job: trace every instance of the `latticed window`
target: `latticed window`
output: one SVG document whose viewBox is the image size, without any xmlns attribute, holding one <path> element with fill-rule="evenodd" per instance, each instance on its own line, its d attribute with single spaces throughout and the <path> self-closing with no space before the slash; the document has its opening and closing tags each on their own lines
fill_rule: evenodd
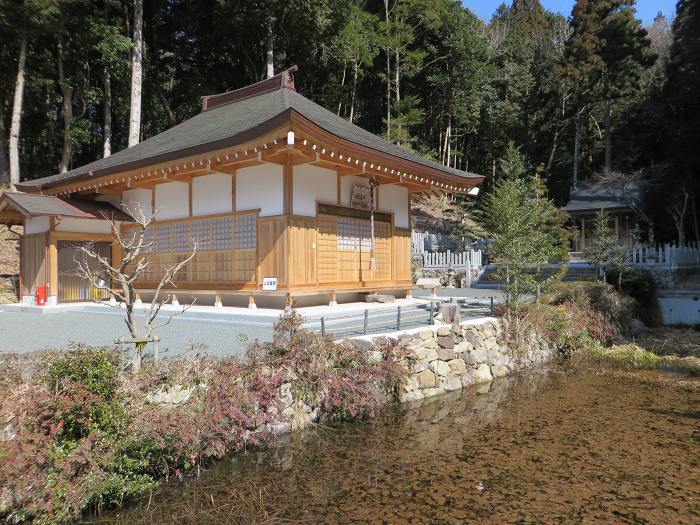
<svg viewBox="0 0 700 525">
<path fill-rule="evenodd" d="M 357 234 L 356 221 L 352 219 L 340 219 L 337 224 L 338 232 L 337 236 L 338 248 L 340 250 L 357 250 L 359 247 L 359 242 Z"/>
<path fill-rule="evenodd" d="M 371 226 L 369 221 L 360 219 L 340 219 L 338 222 L 338 250 L 356 250 L 369 251 L 372 249 Z"/>
<path fill-rule="evenodd" d="M 256 216 L 252 214 L 233 217 L 218 217 L 214 218 L 153 224 L 146 230 L 144 238 L 144 245 L 149 245 L 150 252 L 159 254 L 178 253 L 190 253 L 193 248 L 193 242 L 197 241 L 198 251 L 229 251 L 235 249 L 248 249 L 256 247 Z M 136 234 L 136 230 L 131 230 L 131 235 Z"/>
<path fill-rule="evenodd" d="M 234 248 L 237 249 L 249 249 L 256 248 L 256 216 L 251 214 L 252 215 L 240 215 L 235 217 Z"/>
<path fill-rule="evenodd" d="M 233 217 L 222 217 L 220 218 L 198 220 L 191 222 L 192 239 L 197 241 L 200 250 L 205 251 L 212 251 L 231 250 L 233 246 Z"/>
<path fill-rule="evenodd" d="M 371 225 L 369 221 L 357 221 L 360 249 L 363 251 L 370 251 L 372 248 L 371 229 Z"/>
</svg>

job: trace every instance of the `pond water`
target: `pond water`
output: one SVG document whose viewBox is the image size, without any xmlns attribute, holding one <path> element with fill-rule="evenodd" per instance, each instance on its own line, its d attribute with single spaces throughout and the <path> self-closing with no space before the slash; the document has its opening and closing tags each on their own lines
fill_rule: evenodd
<svg viewBox="0 0 700 525">
<path fill-rule="evenodd" d="M 622 378 L 556 371 L 525 374 L 414 406 L 391 406 L 378 418 L 368 422 L 321 427 L 279 440 L 266 449 L 235 454 L 211 467 L 198 478 L 166 485 L 149 498 L 121 511 L 86 520 L 90 523 L 222 524 L 227 523 L 593 523 L 700 523 L 700 394 Z"/>
</svg>

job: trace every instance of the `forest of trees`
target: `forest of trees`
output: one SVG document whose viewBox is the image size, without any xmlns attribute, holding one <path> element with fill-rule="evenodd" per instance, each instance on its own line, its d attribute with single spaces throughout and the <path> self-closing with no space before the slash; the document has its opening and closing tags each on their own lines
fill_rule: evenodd
<svg viewBox="0 0 700 525">
<path fill-rule="evenodd" d="M 486 23 L 456 0 L 225 0 L 198 2 L 173 0 L 0 0 L 0 61 L 0 183 L 41 177 L 70 169 L 148 138 L 199 112 L 201 96 L 241 87 L 297 63 L 297 89 L 304 95 L 370 131 L 445 164 L 487 176 L 484 186 L 486 193 L 499 175 L 498 163 L 511 143 L 525 156 L 529 173 L 539 173 L 557 203 L 565 203 L 572 183 L 607 172 L 646 177 L 654 187 L 648 207 L 659 239 L 699 239 L 696 200 L 700 187 L 700 1 L 679 0 L 673 23 L 661 15 L 646 29 L 636 17 L 633 0 L 578 0 L 569 18 L 544 10 L 538 0 L 515 0 L 500 7 Z"/>
</svg>

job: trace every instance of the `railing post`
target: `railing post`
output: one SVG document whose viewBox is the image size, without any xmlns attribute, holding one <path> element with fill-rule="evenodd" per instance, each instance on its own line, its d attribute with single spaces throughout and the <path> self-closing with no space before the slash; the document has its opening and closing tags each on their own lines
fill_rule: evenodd
<svg viewBox="0 0 700 525">
<path fill-rule="evenodd" d="M 398 306 L 397 309 L 397 318 L 396 329 L 399 330 L 401 329 L 401 306 Z"/>
<path fill-rule="evenodd" d="M 363 331 L 365 335 L 367 334 L 368 330 L 368 309 L 365 309 L 364 312 L 364 316 Z"/>
<path fill-rule="evenodd" d="M 490 314 L 493 318 L 494 314 L 494 298 L 492 295 L 490 298 Z"/>
<path fill-rule="evenodd" d="M 325 317 L 323 316 L 322 315 L 320 319 L 321 329 L 321 335 L 323 336 L 327 335 L 325 333 Z"/>
<path fill-rule="evenodd" d="M 434 302 L 432 301 L 430 302 L 429 317 L 429 324 L 432 325 L 434 324 L 433 314 L 434 312 Z"/>
</svg>

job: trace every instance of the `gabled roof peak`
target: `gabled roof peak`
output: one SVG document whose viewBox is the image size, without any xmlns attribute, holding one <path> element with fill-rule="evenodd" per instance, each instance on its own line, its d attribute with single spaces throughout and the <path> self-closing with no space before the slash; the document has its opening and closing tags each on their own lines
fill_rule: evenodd
<svg viewBox="0 0 700 525">
<path fill-rule="evenodd" d="M 202 112 L 234 102 L 269 92 L 281 89 L 288 89 L 295 91 L 294 79 L 293 75 L 298 69 L 298 65 L 294 65 L 269 78 L 233 91 L 212 95 L 202 97 Z"/>
</svg>

